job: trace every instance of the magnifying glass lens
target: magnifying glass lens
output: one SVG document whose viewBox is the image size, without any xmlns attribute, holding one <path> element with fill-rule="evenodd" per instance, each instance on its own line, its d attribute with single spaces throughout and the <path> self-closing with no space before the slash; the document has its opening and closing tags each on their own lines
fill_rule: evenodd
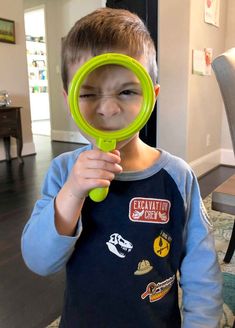
<svg viewBox="0 0 235 328">
<path fill-rule="evenodd" d="M 87 123 L 93 127 L 101 131 L 117 131 L 128 127 L 136 118 L 140 112 L 143 104 L 143 94 L 141 84 L 136 75 L 129 69 L 117 64 L 106 64 L 91 71 L 86 77 L 80 87 L 78 98 L 78 102 L 81 114 Z"/>
<path fill-rule="evenodd" d="M 69 103 L 73 119 L 84 134 L 93 140 L 95 145 L 103 151 L 111 151 L 115 149 L 118 143 L 131 137 L 137 133 L 145 124 L 151 115 L 155 101 L 155 95 L 152 81 L 149 75 L 145 69 L 139 62 L 132 58 L 123 54 L 108 53 L 96 56 L 87 61 L 75 74 L 69 88 Z M 90 191 L 89 195 L 91 199 L 97 202 L 104 200 L 108 193 L 108 188 L 95 188 Z"/>
</svg>

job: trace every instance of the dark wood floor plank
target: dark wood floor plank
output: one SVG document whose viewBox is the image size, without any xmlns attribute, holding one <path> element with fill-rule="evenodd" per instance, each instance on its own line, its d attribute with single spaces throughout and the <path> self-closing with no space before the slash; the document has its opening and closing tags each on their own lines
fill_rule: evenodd
<svg viewBox="0 0 235 328">
<path fill-rule="evenodd" d="M 200 178 L 199 179 L 199 184 L 202 197 L 203 198 L 204 198 L 220 185 L 220 184 L 226 180 L 235 173 L 235 167 L 229 166 L 219 166 Z"/>
<path fill-rule="evenodd" d="M 25 265 L 22 258 L 20 248 L 20 241 L 23 228 L 27 221 L 30 215 L 35 202 L 40 195 L 41 185 L 52 158 L 63 152 L 72 150 L 77 148 L 81 145 L 69 143 L 51 143 L 49 137 L 35 137 L 37 155 L 25 157 L 23 165 L 19 165 L 18 160 L 13 160 L 9 163 L 3 162 L 0 163 L 0 328 L 43 328 L 56 318 L 61 312 L 64 288 L 64 272 L 47 277 L 41 277 L 31 272 Z"/>
</svg>

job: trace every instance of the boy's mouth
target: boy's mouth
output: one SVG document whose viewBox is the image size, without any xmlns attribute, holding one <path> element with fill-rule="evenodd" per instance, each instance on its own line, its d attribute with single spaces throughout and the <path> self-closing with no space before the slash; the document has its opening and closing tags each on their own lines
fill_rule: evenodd
<svg viewBox="0 0 235 328">
<path fill-rule="evenodd" d="M 116 131 L 121 129 L 122 128 L 112 127 L 107 127 L 101 126 L 103 127 L 100 126 L 95 128 L 101 131 L 110 132 Z"/>
</svg>

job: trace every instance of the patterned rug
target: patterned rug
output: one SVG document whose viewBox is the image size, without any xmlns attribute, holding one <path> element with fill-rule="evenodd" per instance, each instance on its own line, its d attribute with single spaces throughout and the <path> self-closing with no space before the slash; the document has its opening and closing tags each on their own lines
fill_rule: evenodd
<svg viewBox="0 0 235 328">
<path fill-rule="evenodd" d="M 228 328 L 233 327 L 235 312 L 235 253 L 233 256 L 229 264 L 223 262 L 224 257 L 228 246 L 231 235 L 232 230 L 235 216 L 215 211 L 211 209 L 211 195 L 210 195 L 204 199 L 204 203 L 210 218 L 213 224 L 214 228 L 215 244 L 216 248 L 221 269 L 223 273 L 224 282 L 223 289 L 223 297 L 224 301 L 223 308 L 223 315 L 220 328 Z"/>
<path fill-rule="evenodd" d="M 224 263 L 223 261 L 228 245 L 230 238 L 235 217 L 227 214 L 218 212 L 211 209 L 211 194 L 203 200 L 211 221 L 213 224 L 214 228 L 215 244 L 218 255 L 219 262 L 223 273 L 224 283 L 223 296 L 224 300 L 223 309 L 223 316 L 221 322 L 220 328 L 233 328 L 234 319 L 235 313 L 235 253 L 229 264 Z M 58 328 L 60 319 L 59 318 L 45 328 Z"/>
</svg>

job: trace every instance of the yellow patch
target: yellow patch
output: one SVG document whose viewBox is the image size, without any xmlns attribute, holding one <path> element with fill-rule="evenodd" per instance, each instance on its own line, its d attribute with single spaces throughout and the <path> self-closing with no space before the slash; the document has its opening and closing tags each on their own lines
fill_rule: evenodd
<svg viewBox="0 0 235 328">
<path fill-rule="evenodd" d="M 161 233 L 154 241 L 153 247 L 154 249 L 155 254 L 160 257 L 164 257 L 167 256 L 170 250 L 170 245 L 171 239 L 166 233 L 162 232 Z"/>
</svg>

